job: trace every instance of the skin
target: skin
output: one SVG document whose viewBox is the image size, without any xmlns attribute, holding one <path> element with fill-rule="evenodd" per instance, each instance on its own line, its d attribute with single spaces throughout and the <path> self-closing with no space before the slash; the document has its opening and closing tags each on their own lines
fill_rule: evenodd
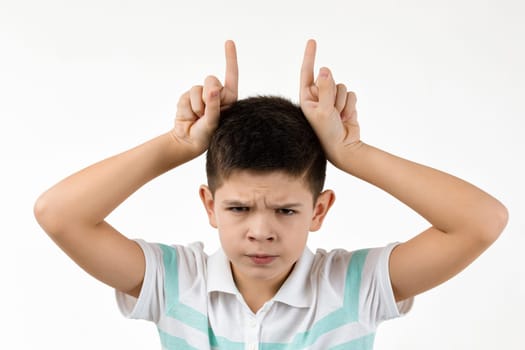
<svg viewBox="0 0 525 350">
<path fill-rule="evenodd" d="M 361 140 L 356 108 L 356 96 L 342 84 L 336 84 L 329 69 L 324 67 L 314 76 L 316 43 L 311 39 L 307 44 L 301 70 L 300 97 L 301 108 L 318 136 L 330 162 L 342 170 L 384 190 L 417 212 L 429 222 L 431 227 L 393 249 L 390 261 L 390 277 L 396 300 L 401 300 L 421 293 L 449 279 L 467 266 L 497 239 L 507 223 L 507 209 L 494 198 L 471 184 L 443 172 L 400 158 L 367 144 Z M 93 276 L 116 289 L 137 297 L 143 282 L 145 263 L 143 253 L 137 244 L 123 235 L 105 221 L 108 214 L 139 188 L 156 177 L 200 155 L 207 149 L 210 137 L 218 124 L 219 112 L 238 98 L 238 67 L 234 42 L 226 41 L 226 72 L 224 86 L 215 76 L 208 76 L 202 85 L 196 85 L 180 97 L 174 127 L 167 132 L 132 149 L 97 163 L 66 178 L 41 195 L 35 204 L 35 216 L 45 231 L 76 263 Z M 205 186 L 199 191 L 212 226 L 218 229 L 224 249 L 231 261 L 233 274 L 240 291 L 252 310 L 256 310 L 275 293 L 290 271 L 305 245 L 307 233 L 319 228 L 334 199 L 332 191 L 325 192 L 315 203 L 302 182 L 277 173 L 263 174 L 235 173 L 217 189 L 214 197 Z M 277 254 L 276 259 L 266 266 L 254 266 L 246 254 Z M 301 203 L 297 215 L 281 217 L 289 203 Z"/>
</svg>

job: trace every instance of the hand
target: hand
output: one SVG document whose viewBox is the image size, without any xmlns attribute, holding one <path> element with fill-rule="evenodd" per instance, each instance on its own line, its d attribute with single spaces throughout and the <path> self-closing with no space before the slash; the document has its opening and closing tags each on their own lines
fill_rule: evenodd
<svg viewBox="0 0 525 350">
<path fill-rule="evenodd" d="M 344 84 L 336 84 L 329 69 L 325 67 L 320 69 L 317 79 L 314 82 L 314 67 L 316 48 L 315 40 L 308 40 L 301 69 L 300 90 L 300 105 L 303 112 L 318 136 L 329 160 L 336 165 L 338 157 L 342 150 L 351 148 L 360 144 L 360 129 L 357 121 L 356 98 L 354 92 L 348 92 Z"/>
<path fill-rule="evenodd" d="M 224 87 L 216 76 L 208 76 L 205 80 L 203 85 L 198 85 L 194 86 L 180 97 L 175 121 L 173 129 L 171 133 L 175 140 L 189 146 L 196 155 L 203 153 L 207 149 L 210 138 L 218 124 L 219 120 L 220 111 L 228 107 L 237 100 L 238 94 L 238 68 L 236 50 L 233 40 L 225 42 L 226 71 Z"/>
</svg>

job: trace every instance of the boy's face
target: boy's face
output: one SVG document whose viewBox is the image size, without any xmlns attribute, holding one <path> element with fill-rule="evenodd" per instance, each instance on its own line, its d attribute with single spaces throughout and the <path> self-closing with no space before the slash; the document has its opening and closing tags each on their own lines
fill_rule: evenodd
<svg viewBox="0 0 525 350">
<path fill-rule="evenodd" d="M 281 172 L 275 172 L 263 174 L 245 171 L 236 171 L 230 175 L 216 191 L 214 197 L 206 186 L 201 187 L 200 194 L 208 214 L 211 225 L 218 229 L 223 250 L 230 260 L 234 277 L 238 286 L 250 283 L 264 282 L 278 288 L 302 254 L 306 244 L 309 231 L 315 231 L 319 229 L 326 214 L 333 202 L 334 196 L 332 191 L 323 191 L 314 204 L 312 193 L 304 181 Z"/>
</svg>

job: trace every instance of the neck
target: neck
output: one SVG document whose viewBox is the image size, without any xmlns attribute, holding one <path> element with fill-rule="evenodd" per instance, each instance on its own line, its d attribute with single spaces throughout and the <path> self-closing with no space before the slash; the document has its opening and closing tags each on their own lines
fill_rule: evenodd
<svg viewBox="0 0 525 350">
<path fill-rule="evenodd" d="M 255 286 L 250 286 L 248 289 L 238 288 L 244 300 L 253 313 L 257 313 L 258 310 L 268 301 L 275 296 L 277 291 L 267 290 L 262 290 L 264 289 L 253 287 Z"/>
<path fill-rule="evenodd" d="M 285 275 L 273 280 L 246 279 L 239 275 L 232 266 L 232 273 L 234 281 L 238 289 L 249 308 L 255 313 L 269 300 L 273 298 L 284 282 L 293 268 Z"/>
</svg>

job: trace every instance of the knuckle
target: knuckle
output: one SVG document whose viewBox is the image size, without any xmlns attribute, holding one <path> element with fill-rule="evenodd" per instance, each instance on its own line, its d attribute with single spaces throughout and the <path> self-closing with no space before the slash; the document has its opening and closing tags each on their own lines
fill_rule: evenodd
<svg viewBox="0 0 525 350">
<path fill-rule="evenodd" d="M 201 116 L 204 114 L 204 108 L 200 107 L 202 106 L 198 106 L 193 110 L 194 114 L 195 114 L 200 117 Z"/>
<path fill-rule="evenodd" d="M 188 102 L 189 98 L 189 92 L 187 92 L 182 95 L 181 96 L 178 101 L 177 106 L 179 108 L 183 106 Z"/>
<path fill-rule="evenodd" d="M 202 89 L 202 85 L 194 85 L 193 87 L 192 85 L 191 91 L 197 91 L 201 89 Z"/>
<path fill-rule="evenodd" d="M 205 85 L 208 86 L 217 86 L 221 85 L 221 84 L 218 78 L 212 75 L 208 75 L 205 79 Z"/>
</svg>

